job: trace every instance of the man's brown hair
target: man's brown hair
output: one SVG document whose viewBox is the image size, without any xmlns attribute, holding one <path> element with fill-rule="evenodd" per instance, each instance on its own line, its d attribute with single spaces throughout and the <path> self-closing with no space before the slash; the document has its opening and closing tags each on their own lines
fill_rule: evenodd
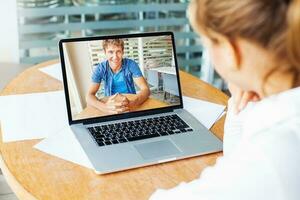
<svg viewBox="0 0 300 200">
<path fill-rule="evenodd" d="M 104 51 L 106 51 L 106 48 L 109 46 L 107 45 L 112 45 L 121 47 L 123 52 L 124 50 L 124 41 L 121 39 L 106 39 L 108 40 L 103 40 L 102 46 L 103 46 Z"/>
</svg>

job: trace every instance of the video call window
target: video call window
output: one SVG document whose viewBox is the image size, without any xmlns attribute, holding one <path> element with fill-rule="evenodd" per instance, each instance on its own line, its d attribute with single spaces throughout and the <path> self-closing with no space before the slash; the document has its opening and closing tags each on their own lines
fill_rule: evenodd
<svg viewBox="0 0 300 200">
<path fill-rule="evenodd" d="M 180 104 L 179 91 L 175 66 L 171 36 L 153 36 L 149 37 L 128 38 L 104 40 L 80 41 L 63 43 L 64 54 L 72 117 L 73 120 L 89 118 L 129 112 L 139 111 L 171 106 Z M 117 113 L 112 112 L 108 109 L 104 109 L 100 106 L 95 106 L 95 102 L 91 96 L 102 103 L 113 102 L 118 106 L 125 102 L 129 103 L 125 110 L 119 108 Z M 138 97 L 139 101 L 135 101 Z"/>
</svg>

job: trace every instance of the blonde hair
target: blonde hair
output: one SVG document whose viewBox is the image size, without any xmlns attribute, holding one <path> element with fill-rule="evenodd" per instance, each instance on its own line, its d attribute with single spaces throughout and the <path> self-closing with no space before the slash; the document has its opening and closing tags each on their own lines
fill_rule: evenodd
<svg viewBox="0 0 300 200">
<path fill-rule="evenodd" d="M 124 41 L 121 39 L 106 39 L 108 40 L 103 40 L 102 46 L 105 52 L 107 50 L 105 49 L 109 46 L 107 45 L 113 45 L 118 46 L 122 48 L 122 51 L 124 51 Z"/>
<path fill-rule="evenodd" d="M 297 84 L 300 72 L 300 0 L 228 0 L 224 1 L 216 0 L 192 0 L 192 1 L 189 7 L 189 15 L 190 21 L 194 29 L 199 32 L 204 32 L 210 39 L 214 40 L 210 33 L 213 31 L 223 34 L 231 40 L 233 40 L 239 37 L 252 41 L 271 52 L 273 52 L 277 59 L 286 61 L 290 67 L 289 69 L 294 75 L 294 84 Z"/>
</svg>

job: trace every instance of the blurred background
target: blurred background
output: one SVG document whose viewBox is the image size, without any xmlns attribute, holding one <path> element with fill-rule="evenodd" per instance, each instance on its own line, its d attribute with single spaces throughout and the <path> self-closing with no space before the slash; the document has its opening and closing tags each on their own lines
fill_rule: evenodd
<svg viewBox="0 0 300 200">
<path fill-rule="evenodd" d="M 181 70 L 185 71 L 221 89 L 224 88 L 223 82 L 214 71 L 211 67 L 209 59 L 205 50 L 202 46 L 198 35 L 194 33 L 189 24 L 186 9 L 190 0 L 11 0 L 0 2 L 0 17 L 2 29 L 0 37 L 0 63 L 4 63 L 8 64 L 15 63 L 20 64 L 17 66 L 29 66 L 49 60 L 58 59 L 58 49 L 57 44 L 59 40 L 63 38 L 93 36 L 111 34 L 144 32 L 157 31 L 173 31 L 175 35 L 178 62 Z"/>
</svg>

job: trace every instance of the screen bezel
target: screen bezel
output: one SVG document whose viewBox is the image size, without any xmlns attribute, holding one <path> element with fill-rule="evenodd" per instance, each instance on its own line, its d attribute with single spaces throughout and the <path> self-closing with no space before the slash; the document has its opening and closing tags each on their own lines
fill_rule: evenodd
<svg viewBox="0 0 300 200">
<path fill-rule="evenodd" d="M 119 35 L 99 36 L 87 37 L 75 38 L 63 39 L 59 41 L 59 49 L 60 55 L 61 67 L 63 78 L 63 83 L 65 95 L 66 104 L 67 108 L 68 118 L 69 125 L 81 123 L 85 124 L 102 122 L 121 119 L 130 118 L 141 116 L 150 115 L 167 112 L 171 112 L 175 109 L 179 109 L 183 108 L 182 95 L 181 87 L 180 83 L 179 72 L 176 54 L 175 41 L 173 32 L 151 32 L 147 33 L 143 33 L 125 34 Z M 63 44 L 70 42 L 78 42 L 98 40 L 111 39 L 133 38 L 140 37 L 149 37 L 153 36 L 171 36 L 172 40 L 173 55 L 174 57 L 176 72 L 178 88 L 179 92 L 180 104 L 178 105 L 170 106 L 163 108 L 156 108 L 147 110 L 137 111 L 126 113 L 111 115 L 102 116 L 73 120 L 72 115 L 70 103 L 69 91 L 67 82 L 67 78 L 65 62 L 63 50 Z"/>
</svg>

